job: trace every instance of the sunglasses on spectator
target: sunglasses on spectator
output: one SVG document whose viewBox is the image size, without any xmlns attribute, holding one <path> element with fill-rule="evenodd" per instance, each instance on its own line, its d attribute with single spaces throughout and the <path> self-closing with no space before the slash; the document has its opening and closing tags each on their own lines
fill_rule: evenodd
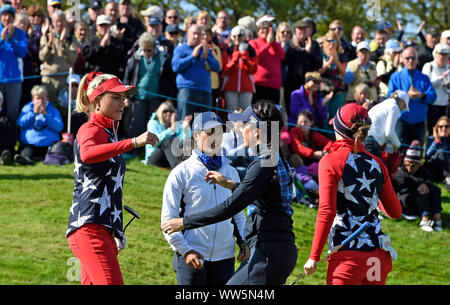
<svg viewBox="0 0 450 305">
<path fill-rule="evenodd" d="M 286 31 L 281 31 L 282 34 L 288 34 L 292 33 L 288 30 Z"/>
<path fill-rule="evenodd" d="M 30 15 L 30 17 L 41 17 L 42 19 L 43 15 L 39 14 L 32 14 L 34 15 Z"/>
<path fill-rule="evenodd" d="M 343 30 L 343 27 L 334 27 L 330 29 L 334 31 L 336 30 L 340 30 L 339 31 Z"/>
<path fill-rule="evenodd" d="M 337 44 L 337 40 L 335 39 L 327 39 L 326 41 L 330 43 L 334 43 Z"/>
<path fill-rule="evenodd" d="M 437 128 L 444 129 L 450 128 L 450 125 L 438 125 Z"/>
<path fill-rule="evenodd" d="M 243 36 L 243 34 L 237 34 L 239 35 L 234 35 L 234 37 L 238 37 L 239 38 Z"/>
<path fill-rule="evenodd" d="M 149 53 L 154 51 L 154 49 L 142 49 L 143 52 L 148 52 Z"/>
<path fill-rule="evenodd" d="M 59 4 L 55 4 L 51 6 L 56 9 L 61 9 L 61 5 Z"/>
<path fill-rule="evenodd" d="M 178 19 L 178 16 L 167 16 L 168 19 Z"/>
<path fill-rule="evenodd" d="M 410 56 L 412 57 L 405 57 L 406 62 L 407 61 L 411 61 L 409 60 L 414 61 L 418 58 L 414 56 Z"/>
</svg>

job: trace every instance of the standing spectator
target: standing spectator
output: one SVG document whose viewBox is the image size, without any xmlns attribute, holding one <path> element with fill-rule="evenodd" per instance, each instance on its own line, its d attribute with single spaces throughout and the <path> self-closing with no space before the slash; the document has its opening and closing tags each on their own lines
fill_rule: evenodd
<svg viewBox="0 0 450 305">
<path fill-rule="evenodd" d="M 89 30 L 88 25 L 85 21 L 81 20 L 81 21 L 76 22 L 74 26 L 74 34 L 76 39 L 78 43 L 78 47 L 77 52 L 78 53 L 77 58 L 74 64 L 74 73 L 78 74 L 83 75 L 85 71 L 85 67 L 86 63 L 82 53 L 82 47 L 86 41 L 89 35 Z"/>
<path fill-rule="evenodd" d="M 291 27 L 287 22 L 281 22 L 277 28 L 276 36 L 276 40 L 282 47 L 287 54 L 289 48 L 291 48 L 291 40 L 293 35 Z M 281 99 L 280 104 L 282 107 L 282 111 L 284 117 L 290 109 L 286 109 L 285 100 L 285 90 L 284 85 L 286 81 L 287 74 L 288 68 L 284 60 L 282 63 L 282 86 L 280 90 Z"/>
<path fill-rule="evenodd" d="M 96 22 L 97 23 L 96 28 L 97 30 L 95 35 L 90 35 L 86 40 L 82 47 L 82 54 L 86 64 L 86 73 L 94 71 L 101 71 L 108 74 L 119 75 L 121 79 L 124 78 L 120 68 L 124 55 L 123 45 L 121 41 L 111 35 L 111 19 L 105 15 L 99 15 Z"/>
<path fill-rule="evenodd" d="M 209 13 L 205 11 L 200 11 L 196 17 L 196 24 L 199 26 L 211 26 L 211 18 Z"/>
<path fill-rule="evenodd" d="M 176 80 L 178 91 L 178 113 L 177 117 L 182 121 L 188 115 L 192 115 L 196 112 L 202 112 L 206 108 L 188 103 L 186 102 L 193 102 L 207 106 L 212 106 L 211 87 L 211 82 L 210 71 L 207 70 L 207 65 L 211 71 L 220 72 L 220 66 L 206 43 L 201 41 L 201 28 L 197 25 L 193 25 L 188 29 L 186 42 L 176 48 L 173 55 L 172 64 L 173 71 L 177 73 Z"/>
<path fill-rule="evenodd" d="M 94 1 L 90 0 L 89 3 L 88 13 L 89 19 L 88 25 L 89 27 L 89 33 L 91 34 L 95 34 L 96 32 L 96 23 L 97 17 L 103 14 L 103 7 L 101 1 Z"/>
<path fill-rule="evenodd" d="M 404 91 L 398 90 L 393 93 L 389 99 L 387 99 L 371 108 L 368 113 L 372 123 L 366 139 L 364 145 L 367 151 L 382 159 L 382 147 L 389 142 L 391 144 L 397 149 L 401 148 L 401 143 L 395 130 L 400 113 L 402 110 L 409 111 L 409 95 Z"/>
<path fill-rule="evenodd" d="M 355 60 L 357 56 L 356 53 L 357 44 L 365 40 L 366 31 L 365 30 L 362 26 L 356 25 L 352 30 L 351 34 L 351 38 L 352 40 L 350 44 L 348 55 L 348 61 Z"/>
<path fill-rule="evenodd" d="M 275 18 L 268 16 L 262 16 L 257 23 L 257 27 L 258 39 L 250 40 L 249 43 L 255 50 L 258 56 L 258 67 L 254 77 L 256 93 L 253 96 L 253 103 L 259 100 L 264 99 L 272 101 L 275 104 L 279 104 L 280 100 L 280 88 L 282 84 L 281 63 L 286 55 L 280 44 L 275 41 L 275 34 L 272 22 Z"/>
<path fill-rule="evenodd" d="M 132 47 L 134 43 L 145 30 L 145 28 L 140 20 L 133 17 L 132 14 L 133 9 L 132 5 L 131 0 L 120 0 L 118 5 L 119 19 L 117 25 L 117 30 L 124 34 L 122 40 L 124 48 L 125 54 Z M 126 31 L 122 32 L 124 28 Z M 123 64 L 125 65 L 126 59 Z"/>
<path fill-rule="evenodd" d="M 428 132 L 431 136 L 433 133 L 433 129 L 438 118 L 448 113 L 450 89 L 450 65 L 449 61 L 450 45 L 438 43 L 434 48 L 433 53 L 434 60 L 425 64 L 422 69 L 422 73 L 428 76 L 436 92 L 437 97 L 434 103 L 428 106 L 428 113 L 427 120 Z"/>
<path fill-rule="evenodd" d="M 288 49 L 284 62 L 284 65 L 288 67 L 284 88 L 285 102 L 286 109 L 290 109 L 290 103 L 291 93 L 305 83 L 305 73 L 319 70 L 322 66 L 323 59 L 322 58 L 322 52 L 318 43 L 309 36 L 307 34 L 311 25 L 307 21 L 299 20 L 294 24 L 295 34 L 292 42 L 293 47 Z"/>
<path fill-rule="evenodd" d="M 18 153 L 14 157 L 14 161 L 22 165 L 31 165 L 38 161 L 43 160 L 48 150 L 48 147 L 61 139 L 59 134 L 63 128 L 63 122 L 59 111 L 48 100 L 47 90 L 43 86 L 37 85 L 31 90 L 32 101 L 23 107 L 17 122 L 21 130 L 20 135 L 20 145 Z"/>
<path fill-rule="evenodd" d="M 321 78 L 319 72 L 308 72 L 305 76 L 305 84 L 298 89 L 292 92 L 288 121 L 291 126 L 296 125 L 298 120 L 298 116 L 302 111 L 307 110 L 311 113 L 313 120 L 319 127 L 323 127 L 323 123 L 327 115 L 327 104 L 333 96 L 333 91 L 329 92 L 326 97 L 322 97 L 320 91 Z"/>
<path fill-rule="evenodd" d="M 180 20 L 178 11 L 174 8 L 171 8 L 166 11 L 165 18 L 164 20 L 166 25 L 175 25 L 178 27 Z"/>
<path fill-rule="evenodd" d="M 16 145 L 17 139 L 16 128 L 16 124 L 10 117 L 7 112 L 4 108 L 4 102 L 3 95 L 0 91 L 0 165 L 11 165 L 13 161 L 14 146 Z"/>
<path fill-rule="evenodd" d="M 191 136 L 190 122 L 192 121 L 192 116 L 186 116 L 184 121 L 181 123 L 176 121 L 176 111 L 169 99 L 161 104 L 155 112 L 151 116 L 147 124 L 147 130 L 156 135 L 159 139 L 161 141 L 154 146 L 148 145 L 145 146 L 145 165 L 151 165 L 173 169 L 181 162 L 181 158 L 180 158 L 174 154 L 173 147 L 178 147 L 185 140 L 190 138 Z"/>
<path fill-rule="evenodd" d="M 11 0 L 10 2 L 12 6 L 18 14 L 19 13 L 26 13 L 26 9 L 23 5 L 23 0 Z"/>
<path fill-rule="evenodd" d="M 327 109 L 327 121 L 334 117 L 339 108 L 344 105 L 345 91 L 344 77 L 346 70 L 346 56 L 338 51 L 341 49 L 341 41 L 335 31 L 328 31 L 325 36 L 323 49 L 323 64 L 319 71 L 323 79 L 330 80 L 334 88 L 332 97 L 326 105 Z M 325 125 L 329 127 L 329 124 Z"/>
<path fill-rule="evenodd" d="M 13 138 L 17 139 L 16 123 L 19 113 L 19 109 L 22 87 L 22 74 L 19 68 L 19 59 L 26 57 L 28 46 L 26 34 L 23 30 L 14 26 L 15 9 L 10 5 L 6 4 L 0 8 L 0 92 L 3 97 L 3 109 L 12 121 L 14 125 L 13 132 Z"/>
<path fill-rule="evenodd" d="M 41 29 L 45 19 L 45 15 L 44 11 L 40 6 L 36 4 L 33 4 L 28 7 L 27 14 L 30 20 L 31 26 L 33 31 L 38 39 L 40 39 L 42 33 Z"/>
<path fill-rule="evenodd" d="M 75 38 L 69 32 L 66 21 L 64 12 L 60 10 L 55 11 L 51 17 L 52 21 L 52 26 L 47 19 L 43 26 L 42 31 L 42 36 L 40 42 L 39 58 L 43 63 L 41 73 L 42 75 L 66 72 L 73 66 L 77 57 L 78 44 Z M 42 83 L 47 87 L 48 95 L 48 99 L 51 101 L 56 101 L 58 93 L 64 89 L 66 82 L 66 75 L 58 75 L 54 76 L 42 76 Z"/>
<path fill-rule="evenodd" d="M 394 32 L 394 26 L 391 22 L 387 21 L 382 21 L 384 22 L 379 22 L 377 25 L 377 31 L 384 31 L 386 34 L 385 41 L 386 41 L 392 38 L 399 40 L 397 41 L 402 41 L 402 38 L 404 33 L 400 21 L 397 21 L 397 26 L 399 31 L 397 36 L 395 37 L 393 36 Z M 374 38 L 370 43 L 370 48 L 371 52 L 375 52 L 376 51 L 378 47 L 378 43 L 376 39 Z M 379 53 L 382 55 L 383 53 L 384 52 Z"/>
<path fill-rule="evenodd" d="M 141 14 L 144 18 L 144 26 L 149 24 L 149 19 L 154 16 L 155 17 L 159 18 L 159 20 L 163 21 L 164 19 L 164 12 L 159 6 L 155 5 L 151 5 L 144 11 L 139 12 L 141 13 Z"/>
<path fill-rule="evenodd" d="M 402 61 L 404 66 L 403 70 L 393 73 L 389 82 L 387 95 L 390 96 L 394 91 L 399 90 L 407 92 L 410 98 L 409 108 L 408 112 L 402 111 L 397 126 L 396 130 L 400 139 L 401 143 L 410 143 L 414 140 L 419 140 L 420 143 L 424 143 L 425 135 L 425 123 L 427 119 L 428 105 L 433 104 L 437 97 L 435 90 L 428 77 L 417 69 L 418 61 L 418 53 L 414 47 L 408 46 L 402 52 Z"/>
<path fill-rule="evenodd" d="M 47 16 L 50 20 L 54 12 L 55 12 L 62 9 L 62 0 L 47 0 Z"/>
<path fill-rule="evenodd" d="M 255 38 L 256 38 L 256 27 L 257 29 L 255 18 L 251 16 L 244 16 L 238 20 L 238 25 L 242 26 L 246 29 L 247 33 L 247 38 L 249 41 Z"/>
<path fill-rule="evenodd" d="M 418 37 L 419 37 L 422 44 L 418 49 L 418 69 L 421 71 L 426 63 L 433 61 L 434 57 L 433 55 L 433 51 L 437 43 L 439 43 L 439 39 L 440 35 L 438 27 L 429 27 L 426 32 L 425 36 L 423 35 L 421 30 L 425 23 L 424 20 L 419 26 L 417 33 Z"/>
<path fill-rule="evenodd" d="M 344 62 L 348 62 L 349 53 L 351 52 L 351 46 L 346 40 L 344 36 L 344 29 L 342 21 L 338 20 L 335 20 L 331 22 L 329 26 L 329 30 L 335 32 L 338 37 L 340 41 L 340 49 L 338 49 L 338 54 L 342 54 L 343 56 L 342 57 Z"/>
<path fill-rule="evenodd" d="M 442 32 L 440 39 L 440 43 L 446 44 L 450 45 L 450 30 L 444 30 L 446 31 Z"/>
<path fill-rule="evenodd" d="M 171 42 L 174 47 L 174 48 L 181 44 L 180 39 L 180 33 L 181 31 L 177 25 L 173 24 L 170 24 L 165 27 L 165 32 L 164 34 L 166 39 Z"/>
<path fill-rule="evenodd" d="M 139 49 L 132 55 L 128 61 L 125 73 L 124 82 L 137 87 L 139 92 L 131 99 L 126 100 L 130 107 L 131 114 L 130 125 L 130 136 L 136 136 L 143 133 L 146 129 L 147 122 L 149 121 L 150 116 L 154 113 L 161 103 L 159 98 L 153 94 L 159 92 L 161 74 L 164 73 L 163 67 L 165 66 L 165 61 L 168 60 L 166 54 L 161 54 L 157 47 L 155 38 L 149 33 L 145 32 L 140 37 L 138 41 Z"/>
<path fill-rule="evenodd" d="M 434 126 L 432 134 L 429 138 L 428 148 L 427 147 L 425 158 L 425 167 L 431 172 L 434 182 L 444 182 L 448 191 L 450 188 L 450 160 L 449 156 L 450 146 L 450 118 L 443 116 L 439 118 Z"/>
<path fill-rule="evenodd" d="M 377 63 L 379 59 L 384 53 L 385 49 L 385 45 L 388 39 L 388 35 L 386 31 L 382 29 L 378 29 L 375 33 L 374 41 L 376 42 L 376 48 L 371 48 L 371 53 L 370 60 L 376 63 Z"/>
<path fill-rule="evenodd" d="M 407 151 L 404 159 L 403 164 L 393 178 L 393 184 L 403 207 L 403 216 L 408 220 L 414 220 L 418 216 L 422 218 L 419 224 L 421 229 L 427 232 L 442 231 L 441 209 L 441 190 L 433 184 L 432 176 L 428 170 L 421 164 L 422 154 L 418 148 L 419 142 L 415 139 Z M 430 218 L 433 217 L 434 221 Z"/>
<path fill-rule="evenodd" d="M 219 46 L 221 45 L 227 40 L 231 33 L 230 20 L 228 13 L 226 11 L 222 10 L 217 13 L 216 23 L 212 29 L 212 31 L 214 34 L 216 39 Z"/>
<path fill-rule="evenodd" d="M 403 68 L 401 61 L 401 54 L 402 48 L 397 40 L 391 39 L 386 43 L 386 47 L 384 50 L 384 56 L 380 57 L 376 67 L 377 73 L 377 77 L 381 78 L 379 86 L 379 99 L 381 100 L 385 99 L 388 90 L 388 86 L 389 80 L 392 74 L 399 71 Z"/>
<path fill-rule="evenodd" d="M 240 182 L 238 173 L 230 164 L 229 160 L 220 155 L 222 138 L 222 125 L 220 119 L 213 112 L 203 112 L 194 119 L 193 128 L 193 135 L 196 145 L 191 156 L 172 171 L 167 179 L 164 189 L 161 216 L 161 223 L 176 217 L 202 214 L 218 206 L 232 194 L 231 190 L 209 183 L 205 178 L 206 174 L 211 171 L 218 172 L 234 181 Z M 244 230 L 245 216 L 242 211 L 237 211 L 219 223 L 201 228 L 190 230 L 188 234 L 178 233 L 172 235 L 164 234 L 164 236 L 174 251 L 173 265 L 179 285 L 225 285 L 233 275 L 235 262 L 234 257 L 236 247 L 232 234 L 236 230 L 241 242 Z M 194 26 L 188 30 L 188 41 L 190 35 L 189 33 Z M 210 145 L 212 138 L 216 145 Z M 241 261 L 243 257 L 237 257 Z"/>
<path fill-rule="evenodd" d="M 151 16 L 149 19 L 149 22 L 147 26 L 147 32 L 149 32 L 156 40 L 157 46 L 160 51 L 172 55 L 174 50 L 174 46 L 170 41 L 165 38 L 165 35 L 163 35 L 163 31 L 162 20 L 155 16 Z"/>
<path fill-rule="evenodd" d="M 105 6 L 104 9 L 104 14 L 110 17 L 112 26 L 114 26 L 113 31 L 117 30 L 117 25 L 119 16 L 118 9 L 118 5 L 114 0 L 110 0 L 108 1 L 107 1 Z M 96 23 L 95 25 L 95 29 L 94 34 L 96 31 Z M 125 32 L 126 28 L 121 31 Z"/>
<path fill-rule="evenodd" d="M 258 56 L 255 50 L 250 46 L 246 40 L 246 31 L 244 27 L 240 26 L 237 26 L 232 29 L 231 36 L 231 46 L 224 51 L 222 59 L 224 80 L 223 81 L 223 89 L 227 107 L 227 109 L 233 112 L 240 109 L 244 110 L 251 104 L 253 93 L 255 92 L 253 79 L 252 75 L 257 71 L 258 61 Z"/>
<path fill-rule="evenodd" d="M 358 44 L 357 49 L 357 58 L 353 60 L 348 63 L 344 77 L 345 84 L 348 84 L 348 88 L 346 97 L 346 101 L 351 101 L 354 96 L 354 89 L 357 85 L 361 83 L 365 83 L 369 86 L 370 90 L 370 99 L 377 102 L 378 96 L 378 86 L 380 81 L 377 77 L 376 72 L 376 64 L 369 60 L 370 56 L 369 45 L 367 42 L 363 41 Z"/>
<path fill-rule="evenodd" d="M 222 55 L 219 46 L 214 43 L 213 38 L 213 33 L 210 27 L 204 26 L 202 29 L 202 41 L 206 42 L 214 57 L 219 64 L 219 72 L 213 71 L 210 72 L 211 76 L 211 81 L 212 97 L 213 105 L 216 106 L 216 101 L 218 100 L 220 92 L 220 81 L 219 74 L 222 70 Z"/>
</svg>

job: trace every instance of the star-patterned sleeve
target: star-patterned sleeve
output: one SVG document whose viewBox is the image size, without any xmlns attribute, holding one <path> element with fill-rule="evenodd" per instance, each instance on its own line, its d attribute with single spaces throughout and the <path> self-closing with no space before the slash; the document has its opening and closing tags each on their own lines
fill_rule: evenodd
<svg viewBox="0 0 450 305">
<path fill-rule="evenodd" d="M 133 149 L 132 140 L 128 139 L 112 143 L 107 142 L 109 137 L 103 128 L 93 126 L 89 128 L 83 128 L 84 126 L 78 130 L 77 139 L 80 149 L 80 156 L 83 162 L 88 164 L 93 163 L 102 162 Z"/>
<path fill-rule="evenodd" d="M 320 261 L 320 256 L 324 247 L 336 214 L 336 203 L 338 184 L 342 174 L 349 151 L 338 151 L 331 155 L 327 155 L 320 160 L 319 165 L 319 205 L 315 228 L 315 233 L 310 254 L 310 258 L 316 261 Z"/>
</svg>

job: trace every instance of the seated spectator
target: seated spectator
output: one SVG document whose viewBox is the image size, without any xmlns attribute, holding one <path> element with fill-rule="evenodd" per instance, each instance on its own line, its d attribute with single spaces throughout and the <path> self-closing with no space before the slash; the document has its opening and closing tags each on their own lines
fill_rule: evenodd
<svg viewBox="0 0 450 305">
<path fill-rule="evenodd" d="M 13 160 L 12 158 L 14 150 L 14 147 L 16 143 L 16 139 L 13 132 L 16 126 L 12 120 L 9 116 L 4 108 L 4 101 L 2 93 L 0 91 L 0 165 L 11 165 Z"/>
<path fill-rule="evenodd" d="M 64 12 L 60 10 L 56 10 L 51 16 L 51 25 L 48 19 L 46 20 L 42 28 L 42 34 L 40 42 L 40 46 L 39 57 L 42 62 L 42 67 L 41 74 L 44 75 L 66 72 L 73 66 L 78 55 L 78 44 L 74 36 L 69 32 Z M 56 101 L 58 93 L 64 89 L 66 84 L 66 75 L 58 75 L 54 76 L 42 76 L 42 83 L 46 86 L 49 100 Z"/>
<path fill-rule="evenodd" d="M 323 64 L 319 71 L 323 79 L 330 81 L 333 85 L 334 89 L 332 91 L 331 98 L 327 104 L 326 102 L 327 111 L 327 115 L 326 119 L 329 120 L 334 117 L 339 108 L 344 105 L 345 91 L 344 77 L 346 70 L 346 56 L 340 52 L 341 46 L 341 41 L 338 35 L 335 31 L 329 30 L 324 37 L 323 54 Z M 331 125 L 325 124 L 329 126 Z"/>
<path fill-rule="evenodd" d="M 450 160 L 449 156 L 450 146 L 450 119 L 446 116 L 441 116 L 436 123 L 433 129 L 432 136 L 429 137 L 428 146 L 425 157 L 425 166 L 430 172 L 435 182 L 444 182 L 447 190 L 450 190 Z"/>
<path fill-rule="evenodd" d="M 275 104 L 279 104 L 280 100 L 280 89 L 282 84 L 281 63 L 285 56 L 285 52 L 279 43 L 275 41 L 275 33 L 272 22 L 275 18 L 268 16 L 264 16 L 258 20 L 257 27 L 258 39 L 250 40 L 249 43 L 255 50 L 258 56 L 258 67 L 256 72 L 254 75 L 255 89 L 255 93 L 253 96 L 253 103 L 261 99 L 266 99 L 271 101 Z"/>
<path fill-rule="evenodd" d="M 413 220 L 420 216 L 421 218 L 419 225 L 422 230 L 429 232 L 442 230 L 441 209 L 441 192 L 439 188 L 433 184 L 432 177 L 428 171 L 421 163 L 421 150 L 416 148 L 421 144 L 415 139 L 406 153 L 403 164 L 393 179 L 393 186 L 397 193 L 399 199 L 402 205 L 403 215 L 407 220 Z"/>
<path fill-rule="evenodd" d="M 369 45 L 367 42 L 363 41 L 358 44 L 357 49 L 357 58 L 349 62 L 347 66 L 346 71 L 344 78 L 345 84 L 348 84 L 348 88 L 346 97 L 346 101 L 351 101 L 354 96 L 354 89 L 358 84 L 363 83 L 367 84 L 370 89 L 370 99 L 376 101 L 378 97 L 377 91 L 380 80 L 377 79 L 376 70 L 376 65 L 373 61 L 369 61 L 370 56 Z"/>
<path fill-rule="evenodd" d="M 376 67 L 377 73 L 377 77 L 381 79 L 379 86 L 379 100 L 382 100 L 388 97 L 387 96 L 388 86 L 389 80 L 392 74 L 399 71 L 403 68 L 401 61 L 401 54 L 402 48 L 397 40 L 392 39 L 386 42 L 386 46 L 384 50 L 384 55 L 380 57 Z"/>
<path fill-rule="evenodd" d="M 288 123 L 292 126 L 297 124 L 298 116 L 302 111 L 307 110 L 312 114 L 312 119 L 318 126 L 323 127 L 323 123 L 327 115 L 327 104 L 333 96 L 333 91 L 329 92 L 324 98 L 319 91 L 320 87 L 321 79 L 319 72 L 308 72 L 305 76 L 305 84 L 298 89 L 292 92 L 289 112 Z"/>
<path fill-rule="evenodd" d="M 350 45 L 346 40 L 344 36 L 344 26 L 341 20 L 334 20 L 329 24 L 329 28 L 328 30 L 333 32 L 336 34 L 339 41 L 340 48 L 338 50 L 338 54 L 339 54 L 343 55 L 341 57 L 342 61 L 347 62 L 350 60 L 348 58 L 351 51 L 351 49 Z"/>
<path fill-rule="evenodd" d="M 123 79 L 123 71 L 121 74 L 121 64 L 125 55 L 124 50 L 124 46 L 120 40 L 111 35 L 111 19 L 105 15 L 101 15 L 97 17 L 96 26 L 96 34 L 89 36 L 86 40 L 82 47 L 82 54 L 86 64 L 85 72 L 88 73 L 94 71 L 101 71 L 104 73 L 116 75 Z"/>
<path fill-rule="evenodd" d="M 390 143 L 397 149 L 399 149 L 401 145 L 400 141 L 395 130 L 398 118 L 402 110 L 409 111 L 408 104 L 409 106 L 409 95 L 404 91 L 398 90 L 392 94 L 391 97 L 376 105 L 371 108 L 368 113 L 372 123 L 365 141 L 364 146 L 368 152 L 369 152 L 382 159 L 382 148 L 385 144 Z"/>
<path fill-rule="evenodd" d="M 70 101 L 71 109 L 71 114 L 75 109 L 76 102 L 77 96 L 78 86 L 81 79 L 80 75 L 74 74 L 72 76 L 68 75 L 66 83 L 66 88 L 59 93 L 58 98 L 55 104 L 56 107 L 59 111 L 63 120 L 64 124 L 64 129 L 68 128 L 67 127 L 68 116 L 69 94 L 69 86 L 71 83 L 71 103 Z"/>
<path fill-rule="evenodd" d="M 435 90 L 437 96 L 435 101 L 433 104 L 428 106 L 427 121 L 428 131 L 429 135 L 433 134 L 433 127 L 435 126 L 437 119 L 444 115 L 448 112 L 450 92 L 450 65 L 449 61 L 450 45 L 438 43 L 434 48 L 433 53 L 434 60 L 425 64 L 423 67 L 422 73 L 428 76 Z"/>
<path fill-rule="evenodd" d="M 222 71 L 222 56 L 221 51 L 219 47 L 213 40 L 213 33 L 210 27 L 206 26 L 203 26 L 201 31 L 202 39 L 208 46 L 217 62 L 219 63 L 219 72 L 214 71 L 210 71 L 211 78 L 211 82 L 212 96 L 213 105 L 216 106 L 216 102 L 219 97 L 220 85 L 219 73 Z"/>
<path fill-rule="evenodd" d="M 290 138 L 291 138 L 290 149 L 294 154 L 298 154 L 302 159 L 304 163 L 308 168 L 308 174 L 316 178 L 318 173 L 317 171 L 318 162 L 329 150 L 333 142 L 325 136 L 318 132 L 311 129 L 314 125 L 314 120 L 312 115 L 309 111 L 305 110 L 298 115 L 297 126 L 289 130 Z"/>
<path fill-rule="evenodd" d="M 174 168 L 181 162 L 181 159 L 174 155 L 173 148 L 182 144 L 184 140 L 190 138 L 191 135 L 190 124 L 192 120 L 192 116 L 186 116 L 183 123 L 177 122 L 176 119 L 175 109 L 170 101 L 164 101 L 158 108 L 155 113 L 153 113 L 147 125 L 147 130 L 158 136 L 159 140 L 156 146 L 146 145 L 145 148 L 145 164 L 149 164 L 161 167 Z M 174 143 L 172 143 L 177 140 L 179 144 Z"/>
<path fill-rule="evenodd" d="M 59 111 L 49 102 L 46 87 L 35 85 L 31 91 L 32 101 L 24 106 L 20 114 L 17 122 L 20 129 L 20 141 L 19 154 L 14 155 L 14 161 L 22 165 L 31 165 L 36 161 L 43 160 L 48 149 L 52 144 L 60 140 L 60 133 L 63 128 L 63 122 Z"/>
<path fill-rule="evenodd" d="M 252 75 L 257 71 L 258 57 L 255 50 L 248 43 L 246 37 L 247 32 L 243 26 L 237 26 L 232 29 L 230 42 L 232 44 L 226 49 L 222 55 L 223 71 L 224 78 L 223 83 L 223 90 L 227 109 L 231 111 L 235 111 L 240 109 L 245 110 L 251 103 L 254 91 L 254 83 Z"/>
</svg>

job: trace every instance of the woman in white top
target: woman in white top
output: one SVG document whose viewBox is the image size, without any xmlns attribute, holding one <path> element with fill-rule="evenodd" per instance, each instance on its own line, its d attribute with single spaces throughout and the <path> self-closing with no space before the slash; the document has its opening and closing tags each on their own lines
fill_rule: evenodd
<svg viewBox="0 0 450 305">
<path fill-rule="evenodd" d="M 450 88 L 450 65 L 448 62 L 450 50 L 450 46 L 447 44 L 439 43 L 434 47 L 433 53 L 434 61 L 426 63 L 423 67 L 422 72 L 429 77 L 432 84 L 437 94 L 437 98 L 433 105 L 428 105 L 428 117 L 427 121 L 428 131 L 430 135 L 433 134 L 433 129 L 439 117 L 446 115 L 448 116 L 448 111 Z"/>
<path fill-rule="evenodd" d="M 366 139 L 364 145 L 367 151 L 381 158 L 382 156 L 382 151 L 381 146 L 382 146 L 389 142 L 395 147 L 399 148 L 401 144 L 396 132 L 395 129 L 396 124 L 399 117 L 400 111 L 404 110 L 409 111 L 409 95 L 404 91 L 396 90 L 389 98 L 371 108 L 368 113 L 372 123 Z"/>
</svg>

